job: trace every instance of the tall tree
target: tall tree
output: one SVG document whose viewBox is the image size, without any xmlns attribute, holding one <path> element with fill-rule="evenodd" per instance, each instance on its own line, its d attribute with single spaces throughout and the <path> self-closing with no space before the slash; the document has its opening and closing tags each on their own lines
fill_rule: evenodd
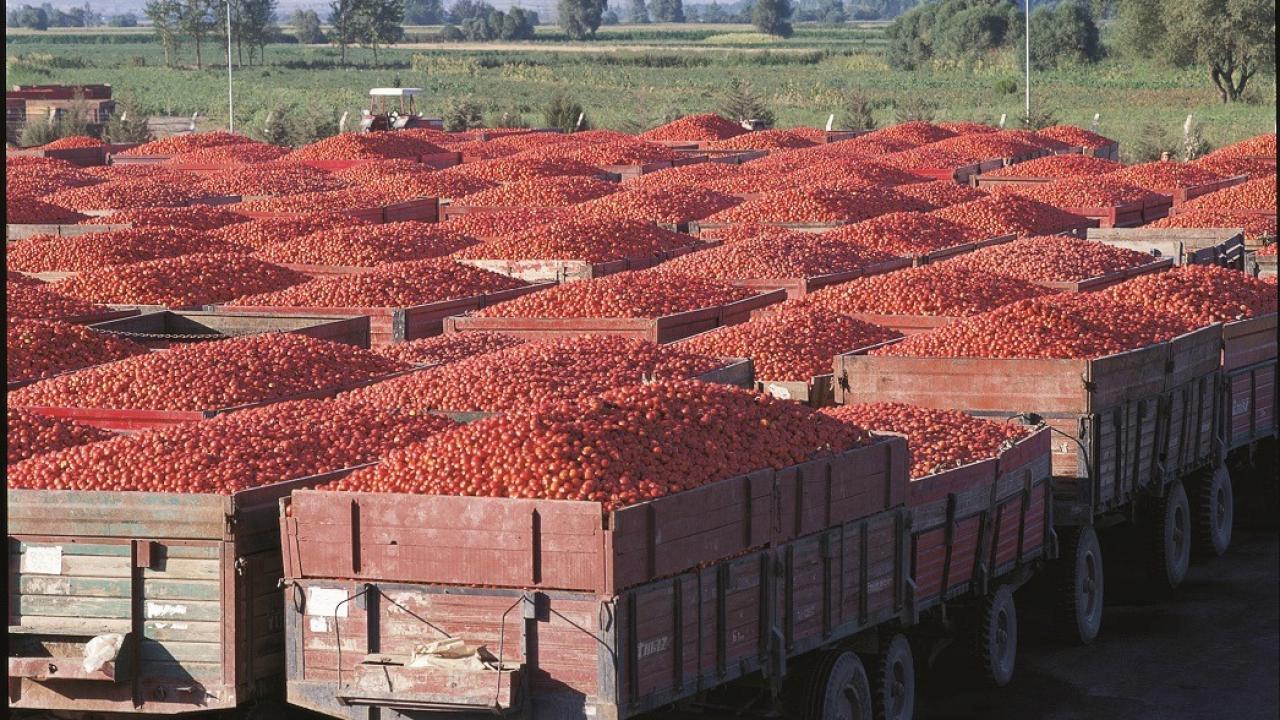
<svg viewBox="0 0 1280 720">
<path fill-rule="evenodd" d="M 278 0 L 240 0 L 243 6 L 243 29 L 246 36 L 245 41 L 251 49 L 251 63 L 253 58 L 253 48 L 257 48 L 257 55 L 259 63 L 263 62 L 265 51 L 265 47 L 279 31 L 275 21 L 278 5 Z"/>
<path fill-rule="evenodd" d="M 182 0 L 179 4 L 179 27 L 182 33 L 191 37 L 195 45 L 196 67 L 197 71 L 202 68 L 202 46 L 204 38 L 215 30 L 217 22 L 216 11 L 217 0 Z"/>
<path fill-rule="evenodd" d="M 629 22 L 635 24 L 645 24 L 650 23 L 649 11 L 644 0 L 631 0 L 628 18 Z"/>
<path fill-rule="evenodd" d="M 1275 0 L 1173 0 L 1164 3 L 1165 25 L 1171 30 L 1165 33 L 1162 54 L 1170 63 L 1183 67 L 1199 66 L 1207 70 L 1218 91 L 1220 100 L 1225 103 L 1241 100 L 1248 83 L 1260 70 L 1273 66 L 1275 59 Z"/>
<path fill-rule="evenodd" d="M 172 66 L 173 59 L 180 44 L 182 7 L 179 0 L 149 0 L 144 8 L 144 14 L 150 21 L 154 31 L 160 38 L 164 50 L 166 66 Z"/>
<path fill-rule="evenodd" d="M 292 17 L 290 23 L 299 43 L 306 44 L 317 44 L 323 42 L 325 38 L 322 30 L 320 18 L 314 10 L 296 9 Z"/>
<path fill-rule="evenodd" d="M 380 45 L 394 44 L 403 38 L 404 4 L 403 0 L 365 0 L 357 5 L 357 22 L 361 43 L 371 47 L 374 53 L 375 66 L 378 61 L 378 49 Z"/>
<path fill-rule="evenodd" d="M 557 8 L 558 24 L 568 34 L 571 39 L 580 40 L 590 37 L 594 37 L 601 23 L 603 13 L 607 5 L 607 0 L 558 0 Z"/>
<path fill-rule="evenodd" d="M 404 21 L 411 25 L 438 25 L 444 23 L 445 13 L 441 0 L 408 0 L 405 4 L 405 12 Z"/>
<path fill-rule="evenodd" d="M 759 31 L 769 35 L 787 38 L 792 34 L 793 30 L 789 20 L 792 10 L 789 0 L 756 0 L 752 13 L 752 23 Z"/>
<path fill-rule="evenodd" d="M 655 22 L 674 23 L 681 23 L 685 22 L 685 18 L 683 4 L 682 0 L 653 0 L 650 4 L 650 9 L 652 17 Z"/>
<path fill-rule="evenodd" d="M 346 64 L 348 46 L 357 43 L 360 38 L 360 12 L 364 3 L 360 0 L 332 0 L 329 4 L 330 11 L 329 22 L 332 28 L 332 41 L 340 47 L 340 64 Z"/>
</svg>

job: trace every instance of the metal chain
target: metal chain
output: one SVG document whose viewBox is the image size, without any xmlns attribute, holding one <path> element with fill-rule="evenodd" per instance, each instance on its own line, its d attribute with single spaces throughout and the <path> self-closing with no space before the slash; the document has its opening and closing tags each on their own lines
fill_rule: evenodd
<svg viewBox="0 0 1280 720">
<path fill-rule="evenodd" d="M 260 334 L 255 332 L 246 332 L 240 333 L 226 332 L 176 334 L 135 332 L 98 328 L 93 329 L 98 332 L 130 338 L 149 340 L 212 340 Z"/>
</svg>

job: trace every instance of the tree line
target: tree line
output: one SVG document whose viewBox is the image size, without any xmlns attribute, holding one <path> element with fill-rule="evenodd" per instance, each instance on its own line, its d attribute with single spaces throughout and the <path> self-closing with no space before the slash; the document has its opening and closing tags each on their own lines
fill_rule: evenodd
<svg viewBox="0 0 1280 720">
<path fill-rule="evenodd" d="M 244 64 L 246 55 L 249 63 L 262 62 L 266 45 L 279 39 L 280 31 L 275 22 L 278 0 L 149 0 L 144 7 L 143 14 L 150 22 L 164 49 L 166 66 L 173 64 L 181 47 L 188 42 L 192 46 L 197 70 L 203 66 L 203 51 L 208 42 L 215 42 L 225 49 L 227 41 L 228 13 L 230 13 L 231 40 L 239 63 Z"/>
<path fill-rule="evenodd" d="M 1248 82 L 1260 72 L 1269 72 L 1275 61 L 1275 0 L 1062 0 L 1056 3 L 1034 2 L 1030 20 L 1031 45 L 1030 62 L 1033 71 L 1094 64 L 1109 53 L 1149 60 L 1168 66 L 1201 69 L 1215 85 L 1222 103 L 1243 100 Z M 1026 17 L 1021 5 L 1014 0 L 941 0 L 921 5 L 903 14 L 888 28 L 887 63 L 896 70 L 915 70 L 941 65 L 979 63 L 1002 51 L 1015 50 L 1019 69 L 1024 63 Z M 1107 47 L 1101 42 L 1098 18 L 1111 19 L 1116 29 Z"/>
<path fill-rule="evenodd" d="M 63 10 L 54 8 L 51 3 L 46 2 L 36 6 L 25 4 L 6 12 L 6 26 L 25 28 L 42 31 L 54 27 L 58 28 L 114 26 L 119 27 L 131 27 L 137 25 L 137 17 L 133 12 L 128 12 L 106 16 L 96 11 L 86 2 L 83 6 L 73 7 Z"/>
</svg>

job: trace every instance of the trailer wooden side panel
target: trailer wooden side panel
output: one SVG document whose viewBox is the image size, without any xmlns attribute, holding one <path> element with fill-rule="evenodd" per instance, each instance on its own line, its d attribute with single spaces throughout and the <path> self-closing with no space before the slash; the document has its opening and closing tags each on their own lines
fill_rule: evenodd
<svg viewBox="0 0 1280 720">
<path fill-rule="evenodd" d="M 364 718 L 363 706 L 378 707 L 383 717 L 404 717 L 412 710 L 523 712 L 533 720 L 579 717 L 624 718 L 651 711 L 759 670 L 780 672 L 785 659 L 842 639 L 899 615 L 905 606 L 905 511 L 898 509 L 843 524 L 789 542 L 644 583 L 616 595 L 488 587 L 464 587 L 315 578 L 289 581 L 285 590 L 289 702 L 339 718 Z M 469 649 L 459 663 L 431 657 L 431 644 L 450 638 Z"/>
<path fill-rule="evenodd" d="M 1278 389 L 1277 340 L 1277 315 L 1273 314 L 1230 323 L 1223 326 L 1223 366 L 1225 374 L 1223 408 L 1224 424 L 1223 433 L 1226 450 L 1233 450 L 1264 438 L 1276 436 L 1277 430 L 1276 406 Z"/>
<path fill-rule="evenodd" d="M 904 503 L 906 483 L 906 451 L 903 439 L 886 437 L 868 446 L 781 470 L 762 470 L 617 510 L 604 517 L 597 502 L 343 492 L 296 492 L 291 499 L 291 511 L 283 526 L 285 548 L 294 577 L 337 577 L 385 581 L 537 588 L 612 593 L 773 543 L 779 543 Z"/>
<path fill-rule="evenodd" d="M 277 502 L 292 489 L 326 482 L 344 470 L 223 495 L 90 491 L 8 490 L 10 659 L 8 663 L 11 707 L 80 712 L 171 714 L 231 708 L 262 693 L 268 695 L 284 676 L 284 629 L 278 582 L 282 576 Z M 81 667 L 85 645 L 99 635 L 117 633 L 124 638 L 118 658 L 100 671 L 88 672 Z"/>
</svg>

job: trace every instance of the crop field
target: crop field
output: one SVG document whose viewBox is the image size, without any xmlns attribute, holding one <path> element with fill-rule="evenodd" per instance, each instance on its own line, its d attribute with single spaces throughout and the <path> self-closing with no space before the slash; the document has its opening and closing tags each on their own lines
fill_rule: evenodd
<svg viewBox="0 0 1280 720">
<path fill-rule="evenodd" d="M 378 66 L 367 48 L 349 50 L 349 67 L 339 67 L 339 50 L 330 46 L 270 45 L 263 64 L 236 70 L 236 124 L 253 132 L 273 109 L 288 108 L 336 123 L 342 113 L 358 111 L 369 87 L 383 85 L 422 86 L 427 92 L 426 111 L 438 112 L 463 99 L 478 103 L 488 119 L 513 112 L 535 127 L 542 123 L 542 106 L 552 93 L 562 90 L 581 103 L 592 126 L 636 131 L 655 126 L 682 114 L 716 110 L 728 79 L 745 78 L 776 114 L 780 126 L 822 126 L 851 90 L 870 99 L 881 126 L 895 120 L 895 105 L 923 97 L 935 105 L 935 120 L 996 122 L 1004 114 L 1013 125 L 1023 110 L 1021 71 L 1006 55 L 960 67 L 911 72 L 892 72 L 882 58 L 883 28 L 873 24 L 836 29 L 801 25 L 787 41 L 768 38 L 743 25 L 681 26 L 615 26 L 603 28 L 596 43 L 573 43 L 557 30 L 542 27 L 532 43 L 448 44 L 430 42 L 434 28 L 406 28 L 406 44 L 379 52 Z M 1251 85 L 1245 103 L 1220 104 L 1204 71 L 1149 67 L 1126 59 L 1107 59 L 1092 67 L 1036 73 L 1032 81 L 1033 103 L 1062 122 L 1086 126 L 1099 114 L 1099 129 L 1128 147 L 1156 130 L 1176 138 L 1187 115 L 1194 114 L 1213 148 L 1274 128 L 1275 77 L 1259 76 Z M 161 45 L 146 33 L 118 31 L 96 34 L 8 32 L 7 79 L 10 84 L 107 82 L 119 96 L 135 98 L 143 112 L 155 115 L 205 115 L 212 127 L 226 123 L 225 66 L 217 64 L 220 50 L 214 41 L 204 48 L 204 70 L 165 68 Z M 194 66 L 193 49 L 184 45 L 179 52 L 180 62 Z"/>
</svg>

